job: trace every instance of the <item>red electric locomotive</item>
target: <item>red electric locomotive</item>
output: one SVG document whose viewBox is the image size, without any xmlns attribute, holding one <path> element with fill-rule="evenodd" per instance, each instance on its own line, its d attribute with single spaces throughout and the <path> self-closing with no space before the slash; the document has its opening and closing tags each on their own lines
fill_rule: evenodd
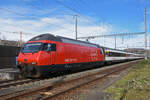
<svg viewBox="0 0 150 100">
<path fill-rule="evenodd" d="M 18 67 L 23 75 L 27 77 L 40 77 L 54 72 L 58 72 L 62 71 L 69 70 L 83 69 L 91 67 L 95 65 L 99 65 L 103 63 L 105 58 L 104 51 L 104 49 L 98 45 L 86 42 L 76 40 L 63 37 L 59 36 L 55 36 L 50 34 L 43 34 L 33 38 L 26 43 L 21 50 L 19 55 L 18 58 Z"/>
</svg>

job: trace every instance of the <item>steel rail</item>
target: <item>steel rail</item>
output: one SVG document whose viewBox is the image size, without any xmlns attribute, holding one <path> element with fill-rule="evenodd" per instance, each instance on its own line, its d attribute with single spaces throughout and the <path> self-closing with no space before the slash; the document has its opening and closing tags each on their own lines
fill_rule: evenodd
<svg viewBox="0 0 150 100">
<path fill-rule="evenodd" d="M 116 70 L 110 71 L 112 72 L 108 72 L 108 73 L 103 75 L 99 77 L 93 78 L 93 79 L 86 82 L 84 82 L 80 84 L 78 84 L 65 90 L 63 90 L 57 93 L 47 97 L 45 97 L 39 100 L 51 100 L 53 98 L 57 98 L 57 97 L 66 93 L 70 91 L 81 87 L 88 84 L 93 82 L 99 80 L 103 79 L 115 73 L 120 72 L 123 70 L 130 68 L 132 66 L 128 66 L 126 67 L 120 68 Z M 116 68 L 115 67 L 115 69 L 116 69 Z"/>
<path fill-rule="evenodd" d="M 102 73 L 102 71 L 89 75 L 84 76 L 79 78 L 72 79 L 61 82 L 55 83 L 57 82 L 53 83 L 54 82 L 50 83 L 46 83 L 48 84 L 37 88 L 35 88 L 24 91 L 17 92 L 9 95 L 2 96 L 3 99 L 7 99 L 10 100 L 22 97 L 36 93 L 43 90 L 53 88 L 53 89 L 57 88 L 61 85 L 68 83 L 75 82 L 78 80 L 94 76 L 98 74 L 103 74 L 101 77 L 99 77 L 93 78 L 93 79 L 86 82 L 84 82 L 80 84 L 76 85 L 73 87 L 68 89 L 55 94 L 55 95 L 48 97 L 42 99 L 44 100 L 55 97 L 62 94 L 66 92 L 74 89 L 89 83 L 99 79 L 101 79 L 110 75 L 116 72 L 117 72 L 122 69 L 123 70 L 129 67 L 122 68 L 116 67 L 114 68 L 110 68 L 105 70 L 105 72 L 108 72 L 104 74 L 104 71 Z M 136 61 L 128 62 L 121 66 L 127 65 L 131 63 L 133 63 L 139 61 L 139 60 Z M 119 68 L 118 70 L 114 70 L 115 68 Z"/>
</svg>

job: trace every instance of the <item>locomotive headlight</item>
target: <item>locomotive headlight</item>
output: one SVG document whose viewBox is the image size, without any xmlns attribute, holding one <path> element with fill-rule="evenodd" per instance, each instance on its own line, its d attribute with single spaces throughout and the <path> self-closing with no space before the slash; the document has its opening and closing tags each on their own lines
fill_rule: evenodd
<svg viewBox="0 0 150 100">
<path fill-rule="evenodd" d="M 32 64 L 36 64 L 36 62 L 32 62 Z"/>
</svg>

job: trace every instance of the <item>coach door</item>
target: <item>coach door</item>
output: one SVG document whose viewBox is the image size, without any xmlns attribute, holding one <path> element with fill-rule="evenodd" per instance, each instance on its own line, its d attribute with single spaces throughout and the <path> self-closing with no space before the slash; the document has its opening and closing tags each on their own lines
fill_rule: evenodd
<svg viewBox="0 0 150 100">
<path fill-rule="evenodd" d="M 51 60 L 50 58 L 51 61 L 52 66 L 53 65 L 56 64 L 56 44 L 51 44 L 51 49 L 50 56 Z"/>
</svg>

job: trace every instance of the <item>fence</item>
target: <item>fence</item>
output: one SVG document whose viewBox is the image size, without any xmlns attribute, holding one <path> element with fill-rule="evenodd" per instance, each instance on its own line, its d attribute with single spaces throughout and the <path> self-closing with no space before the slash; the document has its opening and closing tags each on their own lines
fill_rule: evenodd
<svg viewBox="0 0 150 100">
<path fill-rule="evenodd" d="M 15 67 L 16 63 L 16 56 L 18 56 L 20 49 L 20 47 L 10 46 L 8 46 L 0 45 L 0 69 L 4 68 L 8 68 Z"/>
</svg>

